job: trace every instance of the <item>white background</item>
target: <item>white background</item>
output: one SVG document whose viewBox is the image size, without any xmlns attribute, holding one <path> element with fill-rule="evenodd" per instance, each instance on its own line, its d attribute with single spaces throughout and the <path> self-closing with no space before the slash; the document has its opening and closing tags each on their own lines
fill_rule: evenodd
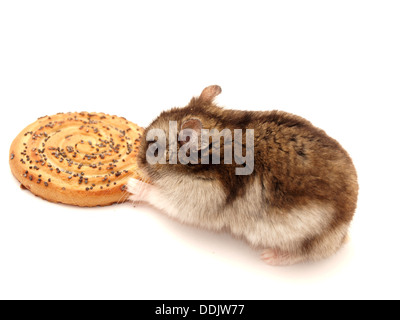
<svg viewBox="0 0 400 320">
<path fill-rule="evenodd" d="M 0 1 L 0 105 L 3 117 L 1 124 L 1 187 L 2 207 L 0 215 L 0 298 L 53 299 L 196 299 L 399 298 L 399 247 L 400 234 L 399 189 L 400 29 L 400 1 L 354 1 L 350 0 L 320 1 L 85 1 Z M 216 234 L 177 223 L 153 209 L 133 207 L 128 203 L 104 208 L 83 209 L 49 203 L 21 190 L 9 171 L 8 150 L 14 137 L 27 125 L 41 116 L 70 111 L 90 111 L 117 114 L 145 126 L 163 110 L 175 106 L 183 106 L 206 85 L 221 84 L 224 93 L 217 99 L 220 105 L 236 109 L 259 110 L 281 109 L 303 116 L 341 142 L 352 156 L 359 173 L 360 193 L 358 209 L 352 226 L 350 243 L 336 256 L 318 263 L 281 268 L 269 267 L 259 260 L 259 253 L 227 234 Z"/>
</svg>

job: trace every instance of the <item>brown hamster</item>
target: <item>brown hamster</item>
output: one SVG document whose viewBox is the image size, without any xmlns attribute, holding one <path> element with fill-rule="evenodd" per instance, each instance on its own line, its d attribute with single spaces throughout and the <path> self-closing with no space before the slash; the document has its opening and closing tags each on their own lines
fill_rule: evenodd
<svg viewBox="0 0 400 320">
<path fill-rule="evenodd" d="M 311 260 L 313 261 L 329 257 L 338 251 L 344 242 L 356 208 L 358 192 L 357 174 L 351 159 L 339 143 L 301 117 L 281 111 L 258 112 L 227 110 L 216 105 L 213 100 L 221 91 L 220 86 L 211 86 L 204 89 L 200 97 L 193 98 L 187 106 L 163 112 L 146 129 L 142 139 L 138 159 L 138 165 L 142 174 L 151 184 L 132 179 L 128 188 L 133 201 L 146 202 L 182 222 L 212 230 L 229 230 L 233 235 L 243 238 L 256 248 L 265 248 L 261 258 L 271 265 L 287 265 Z M 218 164 L 208 163 L 171 163 L 169 143 L 178 137 L 176 133 L 168 133 L 174 120 L 179 129 L 191 129 L 194 133 L 202 129 L 216 129 L 220 132 L 227 128 L 231 132 L 239 128 L 245 133 L 239 141 L 244 150 L 248 143 L 246 129 L 253 129 L 252 152 L 254 163 L 251 174 L 237 175 L 237 169 L 246 165 L 235 158 L 231 163 L 222 161 Z M 149 164 L 147 156 L 148 150 L 159 140 L 145 141 L 152 129 L 162 129 L 166 135 L 166 145 L 164 149 L 160 148 L 167 160 L 162 163 Z M 207 150 L 209 156 L 218 151 L 224 156 L 224 141 Z M 178 150 L 193 140 L 187 136 L 182 139 L 179 135 Z M 197 151 L 205 148 L 199 143 Z"/>
</svg>

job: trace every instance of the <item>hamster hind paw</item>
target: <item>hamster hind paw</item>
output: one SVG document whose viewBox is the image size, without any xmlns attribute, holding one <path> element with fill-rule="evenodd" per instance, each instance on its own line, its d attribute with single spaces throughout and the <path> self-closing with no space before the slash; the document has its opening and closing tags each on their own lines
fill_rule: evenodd
<svg viewBox="0 0 400 320">
<path fill-rule="evenodd" d="M 261 255 L 261 259 L 266 263 L 271 266 L 287 266 L 295 264 L 301 261 L 302 260 L 300 257 L 291 255 L 290 253 L 284 252 L 274 249 L 266 249 Z"/>
</svg>

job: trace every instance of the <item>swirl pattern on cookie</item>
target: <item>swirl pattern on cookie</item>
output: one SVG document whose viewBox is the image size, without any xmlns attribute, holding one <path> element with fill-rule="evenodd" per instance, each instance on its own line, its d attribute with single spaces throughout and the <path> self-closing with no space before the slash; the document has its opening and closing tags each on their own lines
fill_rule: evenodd
<svg viewBox="0 0 400 320">
<path fill-rule="evenodd" d="M 124 118 L 100 113 L 68 113 L 42 117 L 24 129 L 15 139 L 11 145 L 9 159 L 11 169 L 14 176 L 18 179 L 22 186 L 38 196 L 49 201 L 87 207 L 108 205 L 127 200 L 126 186 L 129 178 L 140 178 L 137 172 L 136 157 L 139 147 L 143 129 Z"/>
</svg>

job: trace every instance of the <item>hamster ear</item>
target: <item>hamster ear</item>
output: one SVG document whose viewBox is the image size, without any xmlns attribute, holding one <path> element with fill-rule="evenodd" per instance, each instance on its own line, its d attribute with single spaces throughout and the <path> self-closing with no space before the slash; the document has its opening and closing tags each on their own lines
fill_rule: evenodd
<svg viewBox="0 0 400 320">
<path fill-rule="evenodd" d="M 218 96 L 222 91 L 221 87 L 217 85 L 211 85 L 213 86 L 206 87 L 202 92 L 199 98 L 201 100 L 204 102 L 209 103 L 213 102 L 213 101 L 217 95 Z"/>
<path fill-rule="evenodd" d="M 179 134 L 179 143 L 181 146 L 184 144 L 188 143 L 190 140 L 190 145 L 198 149 L 196 150 L 200 150 L 201 133 L 202 127 L 202 122 L 198 119 L 189 119 L 185 121 L 184 121 L 181 127 L 181 130 Z"/>
</svg>

